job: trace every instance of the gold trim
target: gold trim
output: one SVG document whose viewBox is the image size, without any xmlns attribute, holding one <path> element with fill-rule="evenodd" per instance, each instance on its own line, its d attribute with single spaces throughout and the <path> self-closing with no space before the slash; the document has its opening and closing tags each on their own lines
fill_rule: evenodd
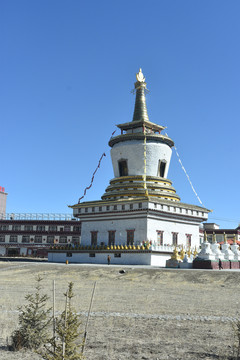
<svg viewBox="0 0 240 360">
<path fill-rule="evenodd" d="M 122 180 L 120 180 L 121 178 L 114 179 L 110 180 L 110 184 L 115 183 L 121 182 L 122 183 L 133 180 L 142 180 L 142 176 L 141 175 L 137 175 L 133 177 L 131 176 L 130 178 L 130 176 L 128 177 L 124 176 Z M 170 183 L 168 184 L 172 185 L 172 182 L 169 180 L 168 179 L 164 180 L 150 179 L 147 177 L 146 180 L 147 182 L 164 183 L 162 184 L 166 183 Z"/>
<path fill-rule="evenodd" d="M 177 199 L 175 200 L 180 201 L 180 199 L 176 197 L 172 196 L 157 195 L 153 194 L 148 194 L 148 197 L 152 197 L 166 199 L 164 200 L 171 199 Z M 132 194 L 128 194 L 130 193 L 124 195 L 119 193 L 119 198 L 121 196 L 126 196 L 130 197 L 130 196 L 135 197 L 130 199 L 135 200 L 137 200 L 136 195 L 137 197 L 137 193 Z M 113 198 L 118 196 L 117 194 L 110 195 L 109 193 L 109 195 L 105 195 L 102 197 L 107 198 Z M 145 194 L 139 194 L 139 198 L 140 197 Z M 125 198 L 126 199 L 120 199 L 123 200 L 129 200 Z M 116 198 L 115 200 L 117 200 Z"/>
</svg>

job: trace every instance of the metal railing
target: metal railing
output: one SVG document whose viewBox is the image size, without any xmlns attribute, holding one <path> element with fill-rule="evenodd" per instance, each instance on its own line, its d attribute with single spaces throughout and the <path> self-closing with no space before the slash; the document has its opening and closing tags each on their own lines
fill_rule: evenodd
<svg viewBox="0 0 240 360">
<path fill-rule="evenodd" d="M 0 214 L 0 220 L 65 220 L 67 221 L 71 220 L 80 221 L 76 218 L 74 218 L 72 214 L 56 213 L 7 213 L 5 214 Z"/>
</svg>

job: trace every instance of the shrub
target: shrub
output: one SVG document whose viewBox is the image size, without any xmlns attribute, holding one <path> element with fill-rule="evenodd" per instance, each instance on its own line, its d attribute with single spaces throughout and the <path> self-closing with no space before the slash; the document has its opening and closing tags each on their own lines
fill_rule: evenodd
<svg viewBox="0 0 240 360">
<path fill-rule="evenodd" d="M 42 279 L 39 275 L 36 280 L 37 284 L 35 288 L 36 289 L 35 293 L 26 295 L 25 298 L 27 300 L 27 304 L 18 308 L 20 312 L 19 317 L 19 328 L 14 331 L 11 337 L 12 339 L 12 345 L 9 347 L 13 350 L 19 350 L 23 348 L 33 349 L 35 350 L 39 348 L 45 341 L 48 336 L 48 330 L 49 324 L 52 318 L 50 317 L 51 308 L 46 309 L 46 303 L 49 298 L 46 294 L 41 295 L 41 283 Z"/>
<path fill-rule="evenodd" d="M 78 344 L 76 342 L 79 337 L 79 327 L 81 323 L 78 316 L 75 311 L 72 307 L 73 289 L 73 282 L 69 283 L 67 292 L 64 294 L 66 298 L 66 306 L 60 317 L 56 319 L 56 334 L 54 338 L 49 339 L 48 344 L 44 346 L 44 350 L 41 354 L 42 358 L 46 360 L 80 360 L 84 358 L 80 350 L 82 343 Z"/>
</svg>

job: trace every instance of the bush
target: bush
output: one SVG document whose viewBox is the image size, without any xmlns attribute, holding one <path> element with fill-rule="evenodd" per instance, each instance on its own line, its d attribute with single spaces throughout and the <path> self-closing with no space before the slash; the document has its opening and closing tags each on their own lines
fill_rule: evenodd
<svg viewBox="0 0 240 360">
<path fill-rule="evenodd" d="M 64 294 L 66 298 L 66 306 L 60 317 L 56 319 L 56 332 L 55 337 L 50 338 L 48 345 L 45 345 L 44 350 L 41 354 L 43 359 L 48 360 L 80 360 L 84 358 L 80 350 L 82 343 L 78 344 L 76 342 L 79 337 L 79 327 L 81 323 L 78 316 L 75 311 L 72 307 L 73 289 L 73 283 L 71 282 L 68 287 L 67 293 Z"/>
<path fill-rule="evenodd" d="M 11 337 L 12 341 L 10 348 L 13 350 L 19 350 L 23 348 L 32 349 L 37 350 L 40 346 L 44 344 L 48 335 L 48 328 L 52 318 L 50 317 L 51 308 L 46 309 L 46 303 L 48 299 L 49 299 L 47 295 L 41 295 L 41 283 L 42 279 L 39 275 L 36 280 L 37 282 L 36 289 L 35 293 L 26 295 L 25 298 L 27 300 L 27 304 L 23 306 L 18 308 L 20 312 L 19 317 L 19 328 L 14 331 Z"/>
</svg>

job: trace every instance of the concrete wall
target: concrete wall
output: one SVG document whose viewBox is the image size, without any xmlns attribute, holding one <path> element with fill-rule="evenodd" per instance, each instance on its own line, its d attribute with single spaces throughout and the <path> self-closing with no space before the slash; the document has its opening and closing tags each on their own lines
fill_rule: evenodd
<svg viewBox="0 0 240 360">
<path fill-rule="evenodd" d="M 186 234 L 192 234 L 191 241 L 191 247 L 199 246 L 200 242 L 199 237 L 199 225 L 176 222 L 167 220 L 153 219 L 149 219 L 147 225 L 147 240 L 152 241 L 152 242 L 157 241 L 157 231 L 163 231 L 163 244 L 167 244 L 172 245 L 172 233 L 174 232 L 178 233 L 178 244 L 186 245 Z"/>
<path fill-rule="evenodd" d="M 67 252 L 60 253 L 54 252 L 48 253 L 48 262 L 60 262 L 65 263 L 67 259 L 69 263 L 79 263 L 102 264 L 107 264 L 107 258 L 109 254 L 111 258 L 111 264 L 120 265 L 148 265 L 165 267 L 166 261 L 171 256 L 167 255 L 156 254 L 154 255 L 150 253 L 121 253 L 121 257 L 114 257 L 114 253 L 95 253 L 95 257 L 90 257 L 88 253 L 72 253 L 71 257 L 67 256 Z"/>
<path fill-rule="evenodd" d="M 125 219 L 118 219 L 120 218 L 112 219 L 108 219 L 110 220 L 105 219 L 102 221 L 98 220 L 85 222 L 82 222 L 82 226 L 81 245 L 91 245 L 91 231 L 98 231 L 97 240 L 98 246 L 102 242 L 108 245 L 108 231 L 112 230 L 116 231 L 115 234 L 115 244 L 121 244 L 125 245 L 127 241 L 127 230 L 131 230 L 135 229 L 134 238 L 134 243 L 139 244 L 143 241 L 145 241 L 147 237 L 147 217 L 139 219 L 131 217 L 130 219 L 129 217 Z"/>
<path fill-rule="evenodd" d="M 170 259 L 171 256 L 166 254 L 161 254 L 161 256 L 156 254 L 157 255 L 152 254 L 151 257 L 151 266 L 155 266 L 166 267 L 166 260 Z"/>
<path fill-rule="evenodd" d="M 141 140 L 132 140 L 130 141 L 126 141 L 115 144 L 111 150 L 111 155 L 114 173 L 114 177 L 119 177 L 118 161 L 123 159 L 127 160 L 128 166 L 128 175 L 140 175 L 144 174 L 144 142 Z M 166 166 L 165 173 L 164 177 L 167 178 L 170 161 L 172 152 L 171 148 L 167 145 L 162 143 L 151 142 L 147 142 L 146 147 L 146 176 L 158 176 L 158 166 L 159 160 L 166 160 Z"/>
</svg>

